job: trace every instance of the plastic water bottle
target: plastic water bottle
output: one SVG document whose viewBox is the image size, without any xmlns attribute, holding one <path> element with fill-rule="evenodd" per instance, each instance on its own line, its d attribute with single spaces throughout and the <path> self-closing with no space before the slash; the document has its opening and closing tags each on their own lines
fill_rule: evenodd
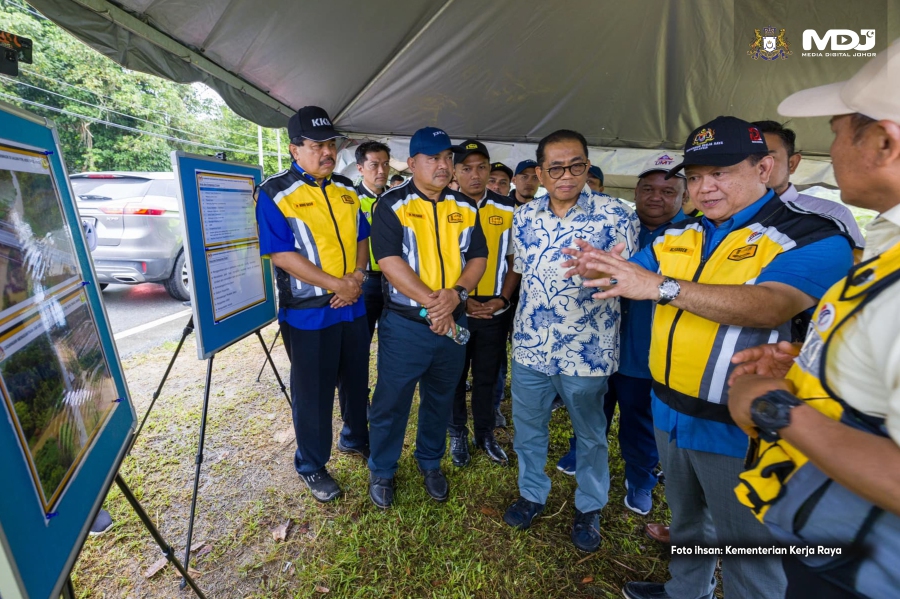
<svg viewBox="0 0 900 599">
<path fill-rule="evenodd" d="M 459 345 L 464 345 L 470 340 L 470 330 L 460 326 L 454 322 L 446 334 L 446 336 L 450 338 Z M 427 312 L 427 309 L 423 307 L 420 311 L 420 316 L 426 319 L 427 323 L 431 326 L 433 324 Z"/>
</svg>

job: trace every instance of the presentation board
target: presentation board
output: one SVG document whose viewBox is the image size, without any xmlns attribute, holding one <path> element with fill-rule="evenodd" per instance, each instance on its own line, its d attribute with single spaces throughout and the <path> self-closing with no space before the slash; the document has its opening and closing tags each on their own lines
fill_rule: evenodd
<svg viewBox="0 0 900 599">
<path fill-rule="evenodd" d="M 0 456 L 0 595 L 5 599 L 58 597 L 129 445 L 136 420 L 82 230 L 82 226 L 60 152 L 57 133 L 50 121 L 0 102 L 0 396 Z"/>
<path fill-rule="evenodd" d="M 261 167 L 179 152 L 172 152 L 172 162 L 178 184 L 184 230 L 185 252 L 192 293 L 191 301 L 199 358 L 204 359 L 275 320 L 276 312 L 274 285 L 269 259 L 261 257 L 253 191 L 261 181 Z"/>
</svg>

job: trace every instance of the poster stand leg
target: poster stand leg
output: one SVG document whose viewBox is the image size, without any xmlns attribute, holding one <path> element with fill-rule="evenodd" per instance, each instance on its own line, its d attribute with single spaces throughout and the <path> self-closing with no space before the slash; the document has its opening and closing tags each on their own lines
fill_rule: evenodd
<svg viewBox="0 0 900 599">
<path fill-rule="evenodd" d="M 290 397 L 272 359 L 270 351 L 271 348 L 267 348 L 262 336 L 260 330 L 256 330 L 256 334 L 260 342 L 266 357 L 266 359 L 271 367 L 275 375 L 279 385 L 288 402 L 289 406 L 293 405 Z M 274 347 L 274 339 L 272 344 Z M 257 381 L 260 379 L 257 376 Z"/>
<path fill-rule="evenodd" d="M 273 349 L 278 339 L 281 334 L 281 329 L 279 328 L 268 349 L 270 354 Z M 264 360 L 257 377 L 256 381 L 260 382 L 261 375 L 267 363 L 267 360 Z"/>
<path fill-rule="evenodd" d="M 190 575 L 185 566 L 176 557 L 173 549 L 166 542 L 147 514 L 123 479 L 120 474 L 117 474 L 115 480 L 123 495 L 132 507 L 145 527 L 159 546 L 163 554 L 173 565 L 183 577 L 183 581 L 187 583 L 200 599 L 206 599 L 205 595 Z M 71 587 L 71 579 L 69 579 L 69 584 Z M 76 596 L 72 593 L 72 599 Z M 63 597 L 66 597 L 65 592 Z"/>
<path fill-rule="evenodd" d="M 76 595 L 74 590 L 74 586 L 70 574 L 67 578 L 62 589 L 61 595 L 61 599 L 76 599 Z"/>
<path fill-rule="evenodd" d="M 129 448 L 129 453 L 133 447 L 147 420 L 157 400 L 168 377 L 176 359 L 186 339 L 193 330 L 194 326 L 193 321 L 193 316 L 191 316 L 182 333 L 182 336 L 179 342 L 156 390 L 152 397 L 152 400 L 140 424 L 136 430 L 132 438 L 131 445 Z"/>
<path fill-rule="evenodd" d="M 203 459 L 203 453 L 210 391 L 213 362 L 215 355 L 214 353 L 207 361 L 207 371 L 199 435 L 198 448 L 195 460 L 195 474 L 191 502 L 185 553 L 183 562 L 186 568 L 189 567 L 190 552 L 196 508 L 196 504 L 198 492 L 200 471 Z M 188 579 L 183 577 L 179 587 L 184 588 Z"/>
</svg>

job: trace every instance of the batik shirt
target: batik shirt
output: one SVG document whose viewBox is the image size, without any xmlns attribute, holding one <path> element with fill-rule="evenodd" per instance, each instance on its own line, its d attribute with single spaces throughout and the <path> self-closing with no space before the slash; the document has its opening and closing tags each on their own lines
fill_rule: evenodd
<svg viewBox="0 0 900 599">
<path fill-rule="evenodd" d="M 596 248 L 609 251 L 618 243 L 626 244 L 622 256 L 627 259 L 636 251 L 640 219 L 624 201 L 602 194 L 592 193 L 586 188 L 562 219 L 550 210 L 548 194 L 538 197 L 517 209 L 513 221 L 514 247 L 514 270 L 522 275 L 520 302 L 515 316 L 513 338 L 513 358 L 522 365 L 549 375 L 588 376 L 609 376 L 618 369 L 620 308 L 618 299 L 596 300 L 590 296 L 599 290 L 581 286 L 581 280 L 562 277 L 567 270 L 560 265 L 570 257 L 560 252 L 564 248 L 576 248 L 575 238 L 583 239 Z"/>
</svg>

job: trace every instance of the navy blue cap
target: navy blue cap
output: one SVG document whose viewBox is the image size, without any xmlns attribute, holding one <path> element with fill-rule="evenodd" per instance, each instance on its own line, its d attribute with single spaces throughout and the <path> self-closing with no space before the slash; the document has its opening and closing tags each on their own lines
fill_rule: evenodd
<svg viewBox="0 0 900 599">
<path fill-rule="evenodd" d="M 433 127 L 425 127 L 416 131 L 410 140 L 409 151 L 410 158 L 420 153 L 431 156 L 439 154 L 448 149 L 456 152 L 460 150 L 459 146 L 454 146 L 448 134 L 441 129 Z"/>
<path fill-rule="evenodd" d="M 593 165 L 589 168 L 588 175 L 599 179 L 601 185 L 605 184 L 604 183 L 604 175 L 602 171 L 599 166 Z"/>
<path fill-rule="evenodd" d="M 518 163 L 515 169 L 514 175 L 521 174 L 525 170 L 530 168 L 534 168 L 538 166 L 538 163 L 533 160 L 527 159 Z"/>
<path fill-rule="evenodd" d="M 732 116 L 720 116 L 691 132 L 684 145 L 684 160 L 668 172 L 667 179 L 675 176 L 680 170 L 689 165 L 706 166 L 731 166 L 739 163 L 752 155 L 768 155 L 768 149 L 764 137 L 759 129 L 751 123 Z"/>
</svg>

